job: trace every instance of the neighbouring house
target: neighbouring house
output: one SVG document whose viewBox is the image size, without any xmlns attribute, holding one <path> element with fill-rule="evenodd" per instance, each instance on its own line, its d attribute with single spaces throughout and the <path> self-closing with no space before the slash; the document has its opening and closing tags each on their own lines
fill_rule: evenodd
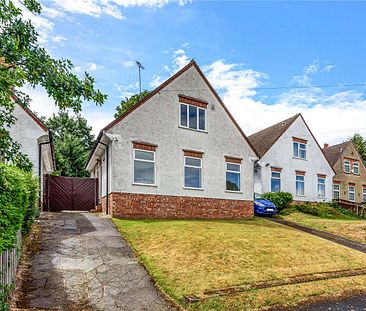
<svg viewBox="0 0 366 311">
<path fill-rule="evenodd" d="M 336 173 L 333 179 L 333 198 L 336 200 L 345 200 L 359 203 L 366 202 L 366 169 L 361 157 L 352 141 L 348 141 L 332 146 L 325 144 L 323 150 L 330 163 L 333 167 Z"/>
<path fill-rule="evenodd" d="M 104 212 L 115 217 L 144 218 L 234 218 L 251 217 L 253 213 L 253 168 L 257 155 L 248 140 L 194 60 L 188 64 L 129 110 L 104 128 L 100 133 L 88 159 L 87 168 L 93 177 L 97 177 L 99 181 L 99 201 Z"/>
<path fill-rule="evenodd" d="M 33 165 L 32 169 L 35 176 L 39 177 L 40 185 L 40 203 L 42 203 L 43 191 L 43 181 L 44 175 L 51 173 L 55 170 L 55 160 L 54 156 L 51 132 L 48 129 L 38 117 L 28 108 L 16 103 L 13 114 L 17 121 L 10 127 L 9 132 L 12 139 L 21 144 L 21 151 L 28 156 Z"/>
<path fill-rule="evenodd" d="M 248 137 L 261 159 L 255 165 L 255 173 L 254 191 L 261 194 L 269 192 L 290 192 L 293 196 L 295 201 L 308 201 L 312 202 L 321 201 L 332 201 L 332 179 L 335 173 L 330 165 L 317 141 L 310 130 L 301 114 L 298 114 L 292 117 L 260 131 Z"/>
</svg>

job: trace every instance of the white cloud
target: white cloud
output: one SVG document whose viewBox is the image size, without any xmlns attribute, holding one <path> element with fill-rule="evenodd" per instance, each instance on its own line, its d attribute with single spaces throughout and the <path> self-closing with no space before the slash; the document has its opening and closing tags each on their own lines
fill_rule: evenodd
<svg viewBox="0 0 366 311">
<path fill-rule="evenodd" d="M 152 80 L 149 85 L 154 88 L 155 88 L 162 84 L 166 79 L 160 76 L 161 75 L 154 74 Z"/>
<path fill-rule="evenodd" d="M 246 134 L 250 134 L 290 117 L 301 112 L 315 136 L 322 145 L 325 141 L 331 144 L 341 142 L 357 131 L 366 136 L 365 122 L 366 116 L 366 100 L 364 94 L 355 90 L 334 92 L 330 94 L 318 88 L 312 88 L 304 90 L 291 90 L 280 95 L 279 100 L 272 104 L 267 104 L 254 98 L 257 92 L 254 88 L 259 87 L 267 75 L 251 69 L 242 69 L 236 64 L 228 64 L 221 60 L 204 67 L 208 79 L 218 91 L 226 105 Z M 308 72 L 314 72 L 315 68 L 308 68 Z"/>
<path fill-rule="evenodd" d="M 97 136 L 102 129 L 108 124 L 112 121 L 114 120 L 114 107 L 113 110 L 107 110 L 105 106 L 98 107 L 94 106 L 92 107 L 88 107 L 88 109 L 83 109 L 82 113 L 81 111 L 81 116 L 87 119 L 88 123 L 92 128 L 92 134 L 96 135 Z"/>
<path fill-rule="evenodd" d="M 126 18 L 120 11 L 117 7 L 109 4 L 107 4 L 107 5 L 103 7 L 103 13 L 104 13 L 113 17 L 120 20 L 126 19 Z"/>
<path fill-rule="evenodd" d="M 36 112 L 40 116 L 44 116 L 48 118 L 59 111 L 58 107 L 55 105 L 55 101 L 50 97 L 49 97 L 47 93 L 42 87 L 38 87 L 34 88 L 29 86 L 25 86 L 20 90 L 27 94 L 28 94 L 32 101 L 30 103 L 30 108 L 31 110 Z"/>
<path fill-rule="evenodd" d="M 66 15 L 62 12 L 53 8 L 42 5 L 42 11 L 41 13 L 48 17 L 53 18 L 60 18 L 65 16 Z"/>
<path fill-rule="evenodd" d="M 75 66 L 73 69 L 73 70 L 75 73 L 79 73 L 83 71 L 81 70 L 83 70 L 81 66 Z"/>
<path fill-rule="evenodd" d="M 59 43 L 63 41 L 65 41 L 68 39 L 62 36 L 58 35 L 57 36 L 51 37 L 51 41 L 56 42 L 54 43 Z"/>
<path fill-rule="evenodd" d="M 186 54 L 185 50 L 181 49 L 179 49 L 173 52 L 174 56 L 173 61 L 173 65 L 174 71 L 177 71 L 184 67 L 185 65 L 189 63 L 190 59 L 189 58 Z"/>
<path fill-rule="evenodd" d="M 152 80 L 149 85 L 154 88 L 158 86 L 164 82 L 167 78 L 175 73 L 189 63 L 190 59 L 184 49 L 181 48 L 173 51 L 171 48 L 170 52 L 172 52 L 172 56 L 171 67 L 167 65 L 163 65 L 162 67 L 162 71 L 158 74 L 154 74 L 152 78 Z M 185 42 L 182 46 L 188 46 Z M 164 54 L 168 53 L 168 51 L 163 51 Z"/>
<path fill-rule="evenodd" d="M 51 118 L 53 114 L 57 114 L 59 111 L 52 98 L 48 96 L 47 92 L 41 87 L 34 88 L 29 86 L 20 90 L 29 95 L 32 100 L 30 104 L 30 109 L 36 112 L 38 116 L 43 116 L 47 118 Z M 83 105 L 83 110 L 81 113 L 82 116 L 87 119 L 89 125 L 92 126 L 92 133 L 96 136 L 100 130 L 113 120 L 114 110 L 112 111 L 106 110 L 105 106 L 99 107 L 96 106 L 92 103 L 87 103 Z M 70 113 L 72 115 L 74 114 L 71 110 Z"/>
<path fill-rule="evenodd" d="M 101 65 L 97 65 L 96 63 L 88 63 L 87 65 L 87 69 L 90 71 L 95 71 L 101 69 L 102 69 L 105 67 Z"/>
<path fill-rule="evenodd" d="M 292 82 L 301 86 L 310 86 L 312 81 L 312 78 L 315 74 L 320 73 L 329 72 L 335 68 L 335 66 L 331 64 L 324 64 L 322 63 L 318 60 L 314 60 L 312 63 L 306 66 L 305 67 L 302 75 L 295 75 L 293 78 Z"/>
<path fill-rule="evenodd" d="M 122 7 L 126 8 L 129 7 L 142 7 L 142 6 L 150 8 L 161 8 L 170 3 L 176 3 L 180 5 L 184 5 L 191 2 L 190 0 L 52 0 L 54 5 L 57 9 L 54 10 L 61 10 L 65 12 L 90 15 L 95 17 L 99 17 L 103 14 L 111 16 L 117 19 L 125 19 L 125 16 L 121 12 L 119 8 Z"/>
<path fill-rule="evenodd" d="M 134 66 L 135 64 L 135 62 L 131 60 L 127 60 L 129 61 L 123 61 L 122 64 L 124 67 L 129 68 Z"/>
</svg>

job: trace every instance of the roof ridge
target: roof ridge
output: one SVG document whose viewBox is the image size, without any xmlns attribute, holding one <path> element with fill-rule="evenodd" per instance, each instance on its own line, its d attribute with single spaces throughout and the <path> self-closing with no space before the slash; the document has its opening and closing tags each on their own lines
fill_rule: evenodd
<svg viewBox="0 0 366 311">
<path fill-rule="evenodd" d="M 298 117 L 302 116 L 300 112 L 291 117 L 274 124 L 259 131 L 253 134 L 248 137 L 250 141 L 256 149 L 260 156 L 263 157 L 267 152 L 293 123 Z M 269 133 L 272 135 L 265 135 Z"/>
<path fill-rule="evenodd" d="M 24 105 L 15 97 L 13 97 L 13 99 L 17 105 L 18 104 L 21 108 L 21 109 L 27 113 L 33 120 L 36 123 L 45 131 L 48 132 L 49 130 L 48 128 L 38 116 L 28 107 Z"/>
<path fill-rule="evenodd" d="M 106 126 L 100 132 L 109 130 L 112 127 L 118 123 L 123 119 L 129 114 L 140 106 L 146 101 L 148 100 L 155 95 L 163 88 L 174 80 L 196 63 L 193 58 L 190 62 L 174 74 L 153 90 L 146 96 L 138 101 L 138 102 L 125 112 L 117 118 L 112 121 Z"/>
</svg>

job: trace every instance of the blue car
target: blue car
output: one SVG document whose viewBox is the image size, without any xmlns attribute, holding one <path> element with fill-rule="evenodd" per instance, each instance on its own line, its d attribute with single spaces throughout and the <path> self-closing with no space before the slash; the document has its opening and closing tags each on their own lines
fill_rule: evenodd
<svg viewBox="0 0 366 311">
<path fill-rule="evenodd" d="M 263 198 L 262 197 L 260 194 L 255 193 L 254 198 L 254 213 L 258 215 L 276 215 L 276 207 L 274 203 L 270 201 Z"/>
</svg>

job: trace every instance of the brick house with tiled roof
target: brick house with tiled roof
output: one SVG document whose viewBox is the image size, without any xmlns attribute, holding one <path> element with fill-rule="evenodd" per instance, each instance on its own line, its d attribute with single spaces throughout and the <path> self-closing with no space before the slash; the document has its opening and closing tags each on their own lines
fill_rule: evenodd
<svg viewBox="0 0 366 311">
<path fill-rule="evenodd" d="M 244 218 L 253 216 L 253 168 L 257 155 L 250 143 L 196 63 L 192 61 L 125 113 L 104 128 L 100 133 L 88 160 L 87 167 L 93 177 L 97 177 L 99 181 L 99 201 L 104 212 L 115 217 L 138 218 Z"/>
<path fill-rule="evenodd" d="M 332 179 L 335 174 L 330 164 L 323 153 L 321 148 L 305 121 L 301 114 L 296 115 L 260 131 L 248 137 L 261 159 L 255 164 L 255 174 L 254 191 L 258 193 L 277 192 L 281 191 L 290 192 L 293 196 L 295 201 L 308 201 L 312 202 L 321 201 L 332 201 Z"/>
<path fill-rule="evenodd" d="M 347 141 L 336 145 L 330 146 L 326 144 L 323 149 L 324 152 L 336 173 L 333 179 L 333 198 L 343 200 L 360 203 L 362 202 L 366 202 L 366 168 L 358 151 L 352 141 Z"/>
</svg>

